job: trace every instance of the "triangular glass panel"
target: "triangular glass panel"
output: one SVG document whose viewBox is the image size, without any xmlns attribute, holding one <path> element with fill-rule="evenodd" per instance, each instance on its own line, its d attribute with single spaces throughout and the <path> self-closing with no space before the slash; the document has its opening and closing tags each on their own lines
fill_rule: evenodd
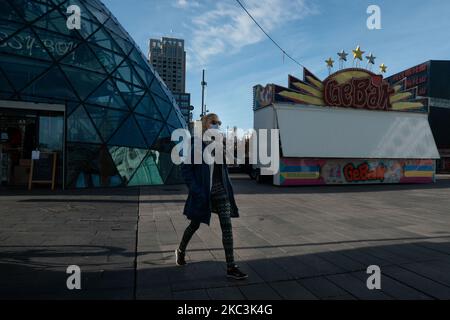
<svg viewBox="0 0 450 320">
<path fill-rule="evenodd" d="M 156 79 L 152 82 L 151 87 L 152 94 L 153 93 L 157 95 L 162 99 L 168 100 L 168 98 L 164 91 L 162 87 L 163 85 L 163 83 L 158 80 L 158 77 L 156 77 Z M 156 73 L 155 76 L 157 75 Z"/>
<path fill-rule="evenodd" d="M 120 24 L 117 20 L 115 16 L 111 16 L 111 19 L 106 22 L 105 25 L 108 29 L 115 33 L 115 34 L 123 39 L 128 39 L 129 36 L 128 35 L 126 31 L 122 28 Z"/>
<path fill-rule="evenodd" d="M 184 126 L 180 120 L 179 116 L 175 108 L 173 108 L 172 111 L 169 116 L 167 120 L 167 123 L 171 126 L 176 128 L 180 128 L 184 127 Z"/>
<path fill-rule="evenodd" d="M 30 58 L 34 58 L 43 60 L 52 61 L 51 57 L 47 54 L 46 50 L 43 50 L 42 46 L 39 40 L 31 29 L 32 28 L 28 28 L 21 31 L 17 34 L 10 38 L 4 43 L 2 43 L 1 48 L 2 52 L 6 52 Z M 2 37 L 6 38 L 6 36 L 11 34 L 19 27 L 15 24 L 7 23 L 12 25 L 6 27 L 5 33 Z"/>
<path fill-rule="evenodd" d="M 126 185 L 142 162 L 149 150 L 136 148 L 115 146 L 109 146 L 109 152 L 116 166 L 118 172 L 125 182 Z"/>
<path fill-rule="evenodd" d="M 67 123 L 67 140 L 71 142 L 82 142 L 97 143 L 101 143 L 101 140 L 98 135 L 93 124 L 85 110 L 81 104 L 68 118 Z"/>
<path fill-rule="evenodd" d="M 67 185 L 72 188 L 85 188 L 93 185 L 92 178 L 93 173 L 97 171 L 94 163 L 99 154 L 100 145 L 76 143 L 69 143 L 67 145 L 66 159 L 67 163 Z"/>
<path fill-rule="evenodd" d="M 75 66 L 80 68 L 94 71 L 102 73 L 106 73 L 102 66 L 99 62 L 96 57 L 87 44 L 82 44 L 75 49 L 73 53 L 70 54 L 60 61 L 61 63 L 70 65 L 71 66 Z"/>
<path fill-rule="evenodd" d="M 65 35 L 74 38 L 81 39 L 81 36 L 74 30 L 69 30 L 66 25 L 67 21 L 67 16 L 61 13 L 60 9 L 55 9 L 40 18 L 33 23 L 34 27 L 42 28 L 43 30 L 37 28 L 38 35 L 44 30 L 48 30 L 51 31 L 56 32 L 61 35 Z"/>
<path fill-rule="evenodd" d="M 165 182 L 169 175 L 174 165 L 171 159 L 171 154 L 169 153 L 159 152 L 158 155 L 157 159 L 155 159 L 155 161 L 159 169 L 159 172 L 161 177 Z"/>
<path fill-rule="evenodd" d="M 14 37 L 10 38 L 10 37 L 18 31 L 24 28 L 24 24 L 22 23 L 18 23 L 11 21 L 0 20 L 0 28 L 1 32 L 0 43 L 0 47 L 4 50 L 8 47 L 12 49 L 20 49 L 21 45 L 18 43 L 21 43 L 22 39 L 18 39 Z"/>
<path fill-rule="evenodd" d="M 118 172 L 109 152 L 109 148 L 105 145 L 103 145 L 100 149 L 97 157 L 98 173 L 94 175 L 94 187 L 113 187 L 123 185 L 123 180 Z"/>
<path fill-rule="evenodd" d="M 6 77 L 4 76 L 2 71 L 0 69 L 0 91 L 3 92 L 13 93 L 14 92 L 14 88 L 12 87 Z"/>
<path fill-rule="evenodd" d="M 96 22 L 95 16 L 94 16 L 89 12 L 81 1 L 73 2 L 75 1 L 68 1 L 67 6 L 60 6 L 59 10 L 62 16 L 67 20 L 66 10 L 71 4 L 75 4 L 80 7 L 81 19 L 81 25 L 80 29 L 69 30 L 73 33 L 78 33 L 84 39 L 86 39 L 94 33 L 100 26 L 100 24 Z"/>
<path fill-rule="evenodd" d="M 48 0 L 51 1 L 53 3 L 54 3 L 55 6 L 58 6 L 63 3 L 67 1 L 68 0 Z"/>
<path fill-rule="evenodd" d="M 110 108 L 120 109 L 125 111 L 129 111 L 126 103 L 122 99 L 118 89 L 117 89 L 112 80 L 109 79 L 103 83 L 98 89 L 89 96 L 86 102 L 90 104 L 95 104 Z"/>
<path fill-rule="evenodd" d="M 165 120 L 168 116 L 170 112 L 174 107 L 165 100 L 162 99 L 157 95 L 154 94 L 152 95 L 158 107 L 158 108 L 162 115 Z"/>
<path fill-rule="evenodd" d="M 167 127 L 165 124 L 159 134 L 158 138 L 155 140 L 153 142 L 151 149 L 156 150 L 162 152 L 170 153 L 175 145 L 175 142 L 171 141 L 171 132 Z"/>
<path fill-rule="evenodd" d="M 154 81 L 155 77 L 154 75 L 148 67 L 144 69 L 137 64 L 133 63 L 133 66 L 134 68 L 137 72 L 140 77 L 144 82 L 147 87 L 151 85 L 152 81 Z"/>
<path fill-rule="evenodd" d="M 94 33 L 90 38 L 89 36 L 88 42 L 102 47 L 118 53 L 123 54 L 119 47 L 115 42 L 110 35 L 105 29 L 105 28 L 102 27 Z"/>
<path fill-rule="evenodd" d="M 13 4 L 19 12 L 24 19 L 28 22 L 32 22 L 48 13 L 55 8 L 52 7 L 54 6 L 49 6 L 46 4 L 34 1 L 28 1 L 25 3 L 21 1 L 20 2 L 16 0 L 17 1 L 13 1 Z M 3 9 L 3 4 L 2 6 L 2 11 Z"/>
<path fill-rule="evenodd" d="M 80 30 L 76 30 L 82 35 L 83 39 L 87 39 L 88 38 L 95 32 L 100 28 L 100 25 L 90 20 L 86 19 L 82 19 L 81 22 L 81 26 Z"/>
<path fill-rule="evenodd" d="M 141 133 L 133 116 L 129 116 L 128 118 L 120 127 L 109 141 L 108 144 L 118 146 L 126 146 L 140 148 L 147 148 L 147 145 Z"/>
<path fill-rule="evenodd" d="M 152 146 L 160 131 L 163 125 L 163 123 L 159 121 L 150 119 L 137 115 L 136 114 L 136 118 L 141 129 L 149 146 Z"/>
<path fill-rule="evenodd" d="M 115 41 L 120 47 L 123 51 L 125 55 L 128 55 L 130 52 L 134 47 L 132 43 L 128 40 L 126 40 L 118 36 L 113 32 L 110 32 L 111 35 Z"/>
<path fill-rule="evenodd" d="M 110 137 L 122 123 L 125 118 L 129 115 L 129 113 L 117 110 L 86 105 L 86 109 L 87 109 L 98 131 L 102 137 L 104 141 L 108 141 Z"/>
<path fill-rule="evenodd" d="M 75 39 L 72 37 L 57 34 L 36 28 L 34 28 L 36 33 L 41 41 L 43 45 L 37 40 L 35 41 L 34 46 L 28 46 L 34 51 L 43 51 L 45 47 L 45 49 L 54 59 L 59 60 L 67 56 L 73 56 L 74 50 L 76 48 L 79 46 L 81 40 Z"/>
<path fill-rule="evenodd" d="M 68 186 L 73 188 L 104 187 L 113 187 L 123 185 L 122 179 L 118 173 L 109 153 L 108 148 L 104 145 L 100 145 L 77 143 L 67 143 L 67 160 L 68 164 L 67 171 L 67 178 Z"/>
<path fill-rule="evenodd" d="M 92 44 L 90 44 L 90 47 L 94 52 L 100 62 L 105 68 L 108 72 L 112 72 L 115 69 L 121 64 L 124 59 L 123 56 L 120 55 L 114 52 L 109 50 L 105 50 L 105 49 Z"/>
<path fill-rule="evenodd" d="M 160 97 L 169 101 L 175 100 L 172 93 L 165 83 L 165 82 L 156 71 L 152 72 L 154 73 L 155 77 L 158 81 L 153 81 L 152 86 L 155 86 L 155 88 L 152 88 L 154 92 L 160 96 Z M 159 84 L 158 86 L 156 85 Z"/>
<path fill-rule="evenodd" d="M 162 121 L 163 120 L 159 111 L 159 110 L 151 96 L 147 93 L 146 93 L 142 100 L 139 102 L 134 111 L 136 113 L 158 120 Z"/>
<path fill-rule="evenodd" d="M 120 79 L 120 80 L 128 82 L 136 86 L 144 87 L 144 86 L 137 74 L 129 62 L 128 62 L 126 58 L 119 67 L 114 73 L 113 76 L 116 78 Z"/>
<path fill-rule="evenodd" d="M 147 58 L 143 55 L 141 51 L 136 48 L 135 47 L 131 53 L 130 52 L 129 58 L 135 63 L 140 65 L 141 64 L 147 60 Z"/>
<path fill-rule="evenodd" d="M 125 82 L 119 80 L 115 81 L 115 82 L 119 91 L 121 92 L 123 98 L 127 104 L 131 111 L 133 109 L 140 100 L 145 93 L 145 91 L 143 88 L 137 87 Z"/>
<path fill-rule="evenodd" d="M 146 157 L 142 162 L 139 168 L 138 168 L 128 184 L 128 186 L 154 185 L 160 185 L 164 183 L 159 173 L 159 169 L 155 162 L 155 159 L 157 156 L 155 151 L 151 150 Z"/>
<path fill-rule="evenodd" d="M 22 17 L 18 13 L 8 2 L 9 1 L 1 0 L 0 3 L 2 9 L 0 11 L 0 19 L 2 19 L 16 22 L 18 21 L 22 21 Z"/>
<path fill-rule="evenodd" d="M 104 11 L 107 15 L 110 15 L 110 13 L 108 9 L 98 0 L 90 0 L 89 3 L 90 6 L 94 7 L 98 10 Z"/>
<path fill-rule="evenodd" d="M 26 86 L 37 77 L 45 72 L 52 65 L 48 62 L 43 62 L 41 61 L 7 55 L 4 55 L 0 60 L 0 67 L 6 75 L 9 75 L 9 80 L 18 91 Z"/>
<path fill-rule="evenodd" d="M 53 98 L 59 98 L 65 100 L 69 99 L 72 100 L 78 100 L 78 97 L 74 93 L 68 82 L 63 74 L 59 68 L 55 66 L 48 71 L 43 75 L 37 79 L 32 82 L 29 86 L 22 90 L 21 89 L 21 94 L 44 97 Z"/>
<path fill-rule="evenodd" d="M 78 94 L 79 94 L 80 98 L 84 100 L 91 93 L 96 90 L 96 89 L 104 80 L 106 76 L 102 75 L 92 72 L 82 72 L 78 69 L 63 65 L 61 67 L 69 79 Z"/>
<path fill-rule="evenodd" d="M 92 16 L 96 18 L 96 19 L 100 24 L 104 24 L 105 21 L 109 18 L 107 14 L 90 3 L 87 2 L 86 5 Z"/>
<path fill-rule="evenodd" d="M 81 104 L 78 102 L 67 102 L 66 105 L 66 115 L 67 117 L 70 116 L 71 113 L 76 110 L 76 108 Z"/>
</svg>

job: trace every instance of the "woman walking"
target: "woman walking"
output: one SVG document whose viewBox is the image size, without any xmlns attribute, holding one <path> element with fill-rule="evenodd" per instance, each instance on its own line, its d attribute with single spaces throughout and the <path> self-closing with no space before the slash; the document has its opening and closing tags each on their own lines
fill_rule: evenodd
<svg viewBox="0 0 450 320">
<path fill-rule="evenodd" d="M 211 217 L 211 212 L 218 213 L 222 233 L 222 241 L 225 252 L 227 267 L 227 277 L 235 279 L 243 279 L 248 278 L 246 274 L 240 271 L 234 260 L 232 227 L 231 218 L 235 218 L 239 217 L 238 209 L 235 202 L 234 195 L 226 164 L 220 164 L 215 162 L 210 165 L 205 163 L 203 160 L 201 164 L 194 164 L 192 160 L 190 164 L 182 164 L 182 173 L 189 190 L 189 194 L 185 204 L 184 213 L 190 221 L 185 231 L 179 247 L 175 252 L 176 260 L 176 265 L 186 265 L 185 257 L 186 249 L 189 242 L 202 223 L 209 225 Z M 221 122 L 216 114 L 210 113 L 202 118 L 202 129 L 203 133 L 209 129 L 219 129 Z M 206 144 L 202 141 L 202 155 Z"/>
</svg>

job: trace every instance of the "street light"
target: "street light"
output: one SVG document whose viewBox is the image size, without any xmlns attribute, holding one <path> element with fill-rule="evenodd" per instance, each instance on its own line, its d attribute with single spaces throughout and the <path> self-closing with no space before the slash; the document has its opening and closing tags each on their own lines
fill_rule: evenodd
<svg viewBox="0 0 450 320">
<path fill-rule="evenodd" d="M 205 71 L 203 68 L 202 75 L 202 80 L 201 84 L 202 88 L 202 104 L 201 108 L 202 108 L 201 112 L 201 116 L 207 115 L 206 114 L 206 107 L 204 103 L 204 97 L 205 87 L 207 86 L 207 82 L 205 80 Z"/>
</svg>

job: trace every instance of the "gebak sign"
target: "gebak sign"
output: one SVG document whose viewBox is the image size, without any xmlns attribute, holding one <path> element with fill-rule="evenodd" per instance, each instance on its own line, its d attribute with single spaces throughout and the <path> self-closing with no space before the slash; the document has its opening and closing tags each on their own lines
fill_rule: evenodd
<svg viewBox="0 0 450 320">
<path fill-rule="evenodd" d="M 347 69 L 335 73 L 327 78 L 324 82 L 324 98 L 325 104 L 331 106 L 360 108 L 374 110 L 391 110 L 390 97 L 394 91 L 387 82 L 383 81 L 383 77 L 366 70 L 358 69 Z"/>
<path fill-rule="evenodd" d="M 348 163 L 343 169 L 344 176 L 347 182 L 360 182 L 377 181 L 384 182 L 385 174 L 387 170 L 384 165 L 378 165 L 375 169 L 371 169 L 367 163 L 363 163 L 356 167 L 355 167 L 353 163 Z"/>
</svg>

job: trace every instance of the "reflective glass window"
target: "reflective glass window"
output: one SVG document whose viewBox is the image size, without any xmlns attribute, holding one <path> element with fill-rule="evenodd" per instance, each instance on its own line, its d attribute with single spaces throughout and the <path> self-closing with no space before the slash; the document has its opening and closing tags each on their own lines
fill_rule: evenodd
<svg viewBox="0 0 450 320">
<path fill-rule="evenodd" d="M 69 117 L 67 123 L 67 137 L 68 141 L 77 142 L 83 142 L 100 143 L 101 141 L 97 133 L 93 124 L 85 110 L 81 104 Z"/>
<path fill-rule="evenodd" d="M 110 137 L 117 129 L 123 122 L 125 118 L 129 115 L 129 113 L 117 110 L 86 105 L 86 108 L 91 117 L 93 122 L 104 141 L 108 141 Z"/>
<path fill-rule="evenodd" d="M 147 145 L 141 133 L 133 116 L 130 116 L 120 127 L 109 141 L 108 144 L 120 146 L 127 146 L 141 148 L 146 148 Z"/>
<path fill-rule="evenodd" d="M 127 185 L 130 179 L 137 170 L 148 151 L 146 149 L 142 149 L 126 147 L 110 146 L 109 151 L 114 162 L 118 172 L 121 176 Z"/>
</svg>

